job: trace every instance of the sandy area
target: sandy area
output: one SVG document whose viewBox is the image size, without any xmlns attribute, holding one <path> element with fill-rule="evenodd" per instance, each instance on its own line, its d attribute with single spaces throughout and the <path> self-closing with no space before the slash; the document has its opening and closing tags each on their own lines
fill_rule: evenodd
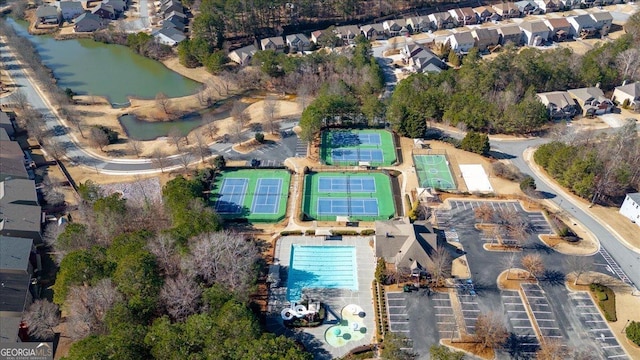
<svg viewBox="0 0 640 360">
<path fill-rule="evenodd" d="M 539 238 L 543 243 L 558 252 L 567 255 L 584 255 L 586 256 L 595 254 L 599 249 L 599 244 L 590 236 L 584 238 L 578 242 L 569 242 L 562 239 L 562 237 L 551 235 L 540 235 Z"/>
<path fill-rule="evenodd" d="M 523 269 L 517 268 L 512 268 L 504 271 L 498 276 L 497 281 L 497 285 L 499 289 L 503 290 L 520 291 L 520 284 L 525 283 L 537 283 L 536 280 L 531 278 L 529 272 Z"/>
</svg>

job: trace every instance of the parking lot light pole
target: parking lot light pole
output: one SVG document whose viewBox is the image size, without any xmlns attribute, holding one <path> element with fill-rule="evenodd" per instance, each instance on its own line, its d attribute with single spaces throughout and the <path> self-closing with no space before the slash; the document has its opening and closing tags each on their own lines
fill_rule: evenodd
<svg viewBox="0 0 640 360">
<path fill-rule="evenodd" d="M 628 319 L 626 323 L 622 329 L 621 334 L 624 334 L 625 330 L 628 325 L 630 321 L 630 319 Z"/>
</svg>

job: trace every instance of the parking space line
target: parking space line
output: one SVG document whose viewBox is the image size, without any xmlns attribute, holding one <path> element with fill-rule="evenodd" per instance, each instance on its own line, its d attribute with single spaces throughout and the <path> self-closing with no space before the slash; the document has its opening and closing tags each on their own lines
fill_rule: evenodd
<svg viewBox="0 0 640 360">
<path fill-rule="evenodd" d="M 620 355 L 614 355 L 606 357 L 608 358 L 614 358 L 623 357 L 627 357 L 627 355 L 626 354 L 622 354 Z"/>
<path fill-rule="evenodd" d="M 609 331 L 609 329 L 591 329 L 587 331 L 591 332 L 604 331 Z"/>
<path fill-rule="evenodd" d="M 618 345 L 611 345 L 609 346 L 600 346 L 604 349 L 606 349 L 620 347 L 622 346 Z"/>
</svg>

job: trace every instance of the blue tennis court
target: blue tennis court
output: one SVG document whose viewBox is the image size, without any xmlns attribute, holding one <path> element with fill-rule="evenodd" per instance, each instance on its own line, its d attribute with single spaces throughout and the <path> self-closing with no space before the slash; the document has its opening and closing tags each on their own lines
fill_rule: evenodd
<svg viewBox="0 0 640 360">
<path fill-rule="evenodd" d="M 245 178 L 231 178 L 227 179 L 224 179 L 219 194 L 220 196 L 216 203 L 216 212 L 223 214 L 237 214 L 242 212 L 244 200 L 249 180 Z"/>
<path fill-rule="evenodd" d="M 274 214 L 278 212 L 281 188 L 282 186 L 282 180 L 277 178 L 262 178 L 257 181 L 256 191 L 254 195 L 251 212 L 254 214 Z"/>
<path fill-rule="evenodd" d="M 376 191 L 375 179 L 371 177 L 353 177 L 349 176 L 347 177 L 320 177 L 318 180 L 318 192 L 326 192 L 324 193 L 337 192 L 345 193 L 354 192 L 354 193 L 361 192 L 368 192 L 372 193 Z"/>
<path fill-rule="evenodd" d="M 369 145 L 381 145 L 382 142 L 380 134 L 376 133 L 355 133 L 344 131 L 345 132 L 340 131 L 338 132 L 333 132 L 331 141 L 334 146 L 346 146 Z"/>
<path fill-rule="evenodd" d="M 332 149 L 332 161 L 363 161 L 380 162 L 384 161 L 382 149 L 358 149 L 340 148 Z"/>
<path fill-rule="evenodd" d="M 347 216 L 352 215 L 357 215 L 376 216 L 379 214 L 378 209 L 378 203 L 377 199 L 365 198 L 319 198 L 317 205 L 317 213 L 320 215 Z"/>
</svg>

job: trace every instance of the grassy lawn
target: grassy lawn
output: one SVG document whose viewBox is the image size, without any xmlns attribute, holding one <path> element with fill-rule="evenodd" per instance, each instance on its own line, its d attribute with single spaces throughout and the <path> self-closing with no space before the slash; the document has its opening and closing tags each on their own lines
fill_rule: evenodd
<svg viewBox="0 0 640 360">
<path fill-rule="evenodd" d="M 599 306 L 604 313 L 606 320 L 613 322 L 617 321 L 615 299 L 615 295 L 613 291 L 609 288 L 603 285 L 599 284 L 590 284 L 590 290 L 595 296 L 597 300 Z"/>
</svg>

